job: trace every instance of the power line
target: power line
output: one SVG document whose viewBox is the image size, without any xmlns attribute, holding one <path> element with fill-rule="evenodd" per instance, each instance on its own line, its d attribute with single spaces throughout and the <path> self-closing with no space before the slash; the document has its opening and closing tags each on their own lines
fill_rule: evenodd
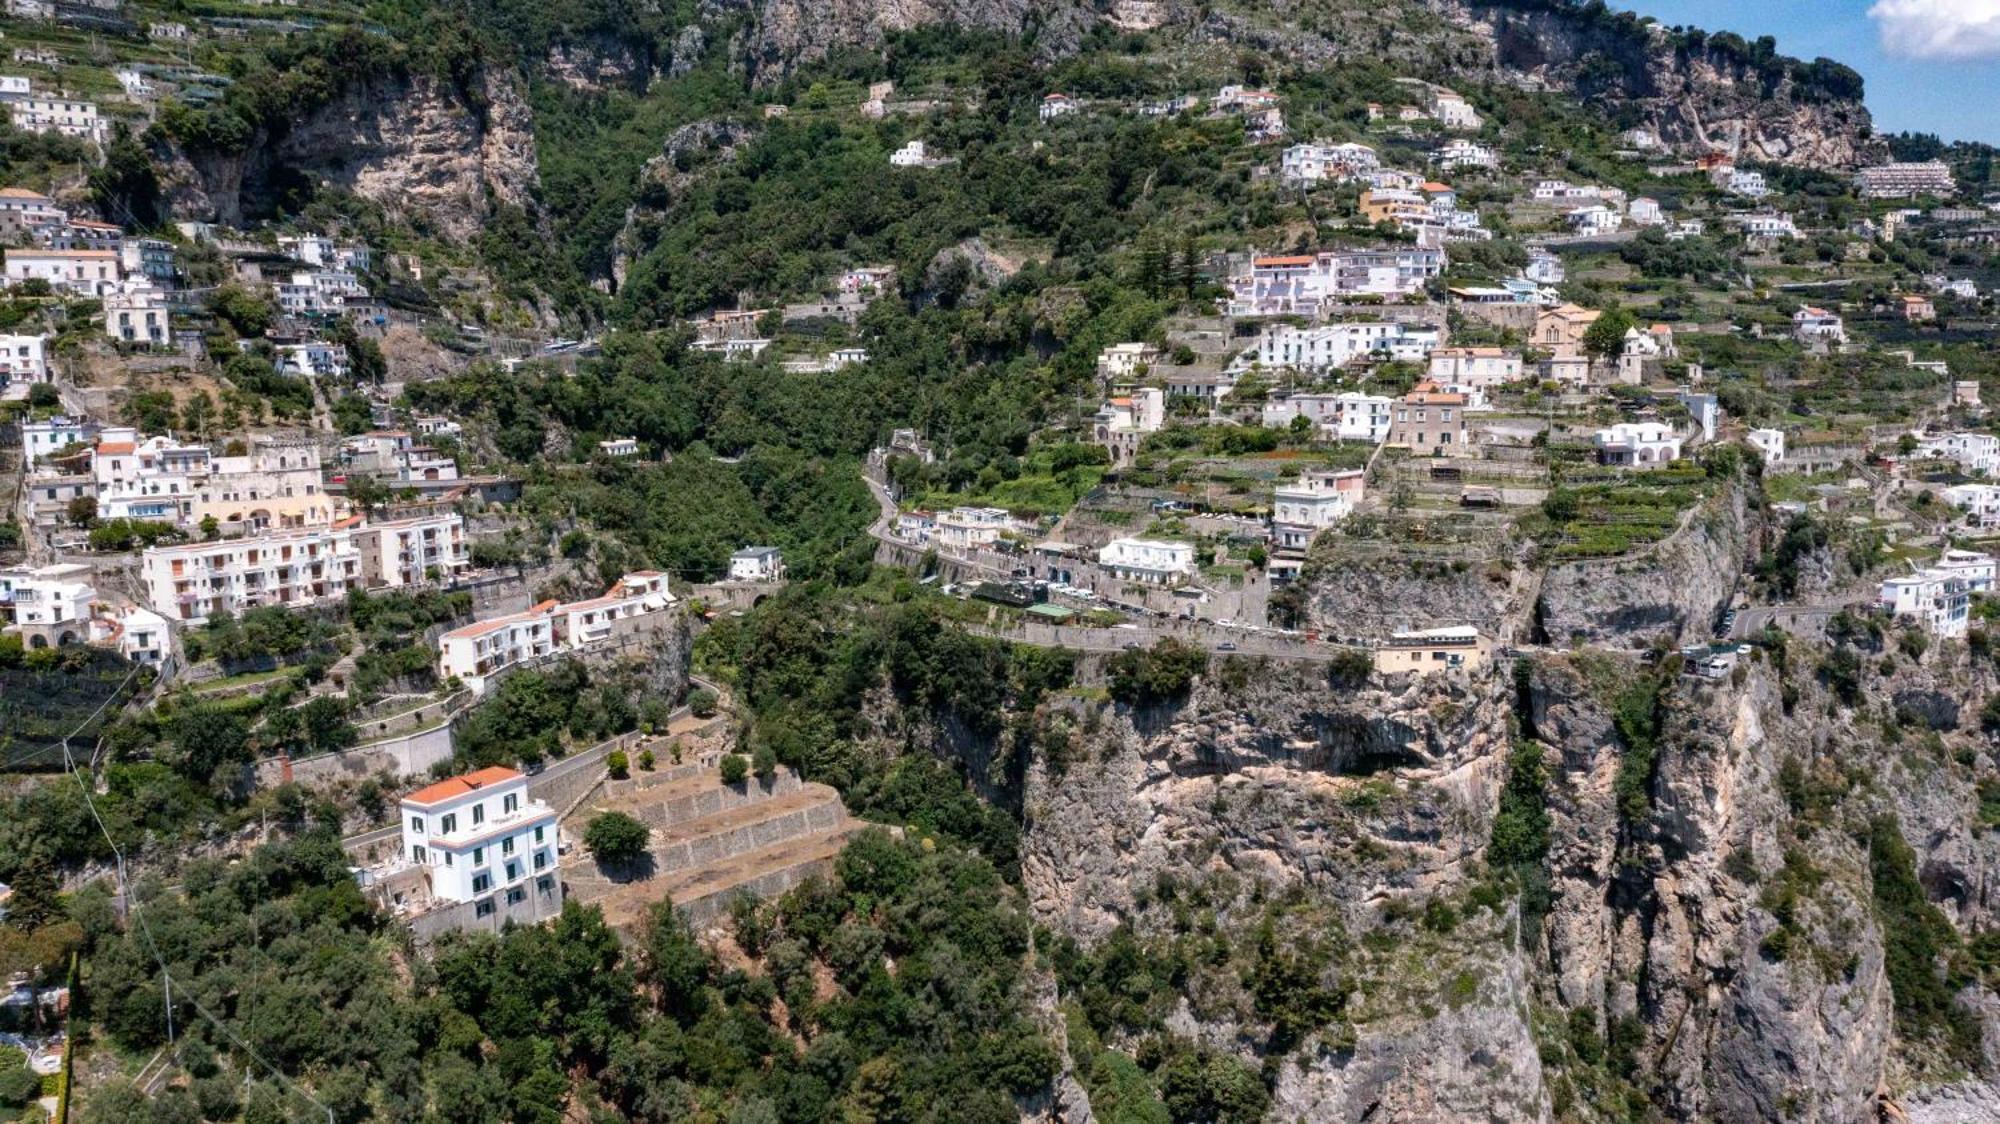
<svg viewBox="0 0 2000 1124">
<path fill-rule="evenodd" d="M 173 1019 L 173 979 L 170 968 L 160 952 L 126 872 L 126 859 L 95 806 L 91 781 L 86 779 L 77 767 L 69 742 L 99 717 L 137 675 L 140 669 L 136 664 L 120 688 L 61 741 L 66 768 L 77 783 L 93 819 L 114 856 L 121 901 L 125 903 L 128 919 L 136 922 L 147 949 L 161 971 L 165 1016 L 170 1053 L 177 1057 L 177 1037 Z M 295 1093 L 324 1113 L 329 1124 L 335 1119 L 332 1109 L 315 1098 L 267 1060 L 189 993 L 183 991 L 182 998 L 243 1054 L 266 1069 L 287 1091 Z"/>
</svg>

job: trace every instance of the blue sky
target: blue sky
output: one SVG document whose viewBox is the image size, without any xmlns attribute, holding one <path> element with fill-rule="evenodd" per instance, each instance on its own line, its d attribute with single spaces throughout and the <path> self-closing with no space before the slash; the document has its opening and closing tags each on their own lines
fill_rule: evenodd
<svg viewBox="0 0 2000 1124">
<path fill-rule="evenodd" d="M 1948 139 L 1968 139 L 2000 144 L 2000 0 L 1610 0 L 1614 3 L 1666 23 L 1732 31 L 1750 38 L 1771 34 L 1784 53 L 1808 59 L 1822 55 L 1856 68 L 1866 79 L 1868 104 L 1881 130 L 1934 132 Z"/>
</svg>

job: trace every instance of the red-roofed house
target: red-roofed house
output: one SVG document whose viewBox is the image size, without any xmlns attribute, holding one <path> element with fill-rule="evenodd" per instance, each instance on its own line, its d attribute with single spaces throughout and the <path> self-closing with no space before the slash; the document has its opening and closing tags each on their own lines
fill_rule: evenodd
<svg viewBox="0 0 2000 1124">
<path fill-rule="evenodd" d="M 447 928 L 498 928 L 503 921 L 535 922 L 555 914 L 561 907 L 556 811 L 545 802 L 530 797 L 527 777 L 512 768 L 489 767 L 427 785 L 400 800 L 401 844 L 394 860 L 361 871 L 361 880 L 386 906 L 409 915 L 446 911 L 424 927 L 428 934 Z"/>
</svg>

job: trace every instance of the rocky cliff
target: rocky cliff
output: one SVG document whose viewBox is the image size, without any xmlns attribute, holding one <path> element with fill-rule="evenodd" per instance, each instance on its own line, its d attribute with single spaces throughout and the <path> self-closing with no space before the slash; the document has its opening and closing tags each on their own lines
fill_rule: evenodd
<svg viewBox="0 0 2000 1124">
<path fill-rule="evenodd" d="M 1704 503 L 1673 536 L 1629 555 L 1556 564 L 1545 575 L 1536 609 L 1536 632 L 1548 643 L 1560 646 L 1572 643 L 1640 647 L 1662 638 L 1671 644 L 1705 639 L 1718 612 L 1728 604 L 1740 581 L 1758 517 L 1744 488 L 1731 487 Z"/>
<path fill-rule="evenodd" d="M 1488 62 L 1511 80 L 1577 95 L 1630 125 L 1650 128 L 1664 143 L 1690 153 L 1737 148 L 1744 159 L 1823 167 L 1849 167 L 1887 157 L 1861 99 L 1861 80 L 1851 70 L 1823 59 L 1808 64 L 1776 55 L 1767 42 L 1747 43 L 1737 37 L 1673 30 L 1595 5 L 1556 0 L 1428 0 L 1430 8 L 1470 31 L 1486 44 Z"/>
<path fill-rule="evenodd" d="M 1859 682 L 1843 687 L 1837 653 L 1796 642 L 1758 652 L 1715 681 L 1596 651 L 1448 675 L 1343 686 L 1318 669 L 1219 659 L 1183 703 L 1139 708 L 1073 701 L 1057 704 L 1085 747 L 1059 771 L 1037 761 L 1024 783 L 1024 880 L 1038 924 L 1090 947 L 1126 933 L 1169 942 L 1198 903 L 1223 941 L 1248 945 L 1273 900 L 1304 910 L 1345 950 L 1326 970 L 1346 999 L 1312 1034 L 1281 1044 L 1241 975 L 1197 973 L 1185 981 L 1165 1030 L 1264 1072 L 1274 1121 L 1624 1119 L 1641 1107 L 1666 1119 L 1861 1121 L 1962 1119 L 2000 1096 L 1984 1079 L 2000 1061 L 2000 999 L 1990 990 L 1981 935 L 2000 917 L 2000 839 L 1982 825 L 1997 779 L 1990 749 L 1963 712 L 1994 689 L 1992 657 L 1956 643 L 1926 646 L 1892 633 L 1857 654 Z M 1518 878 L 1502 875 L 1494 849 L 1501 819 L 1521 823 L 1526 792 L 1546 819 L 1546 845 Z M 1522 783 L 1523 746 L 1545 778 Z M 1110 1036 L 1107 1045 L 1143 1052 L 1143 1042 Z"/>
<path fill-rule="evenodd" d="M 289 123 L 280 136 L 262 136 L 239 153 L 165 152 L 168 194 L 176 216 L 244 225 L 245 216 L 269 211 L 274 199 L 305 175 L 350 190 L 398 215 L 456 240 L 472 240 L 499 206 L 527 206 L 538 179 L 532 114 L 511 77 L 487 70 L 473 90 L 462 91 L 430 77 L 413 76 L 357 82 L 328 103 Z"/>
</svg>

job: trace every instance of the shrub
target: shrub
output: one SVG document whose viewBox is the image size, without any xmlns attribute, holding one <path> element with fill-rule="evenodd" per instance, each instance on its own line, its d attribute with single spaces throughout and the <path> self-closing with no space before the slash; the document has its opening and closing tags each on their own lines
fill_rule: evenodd
<svg viewBox="0 0 2000 1124">
<path fill-rule="evenodd" d="M 774 751 L 767 745 L 760 745 L 755 750 L 752 759 L 752 770 L 761 781 L 769 782 L 774 778 L 778 762 Z"/>
<path fill-rule="evenodd" d="M 654 750 L 649 747 L 641 751 L 638 760 L 639 768 L 643 771 L 654 771 L 657 759 Z"/>
<path fill-rule="evenodd" d="M 645 851 L 649 836 L 645 826 L 628 814 L 613 811 L 605 813 L 592 820 L 585 830 L 584 843 L 599 863 L 611 865 L 626 863 L 636 858 Z"/>
<path fill-rule="evenodd" d="M 722 780 L 727 784 L 741 783 L 747 776 L 749 769 L 749 762 L 739 754 L 730 753 L 721 758 L 720 767 Z"/>
<path fill-rule="evenodd" d="M 610 776 L 616 779 L 626 779 L 629 775 L 629 757 L 623 750 L 613 750 L 606 756 L 606 763 Z"/>
<path fill-rule="evenodd" d="M 687 704 L 692 714 L 705 719 L 713 716 L 716 712 L 719 700 L 715 693 L 705 688 L 698 688 L 688 695 Z"/>
</svg>

